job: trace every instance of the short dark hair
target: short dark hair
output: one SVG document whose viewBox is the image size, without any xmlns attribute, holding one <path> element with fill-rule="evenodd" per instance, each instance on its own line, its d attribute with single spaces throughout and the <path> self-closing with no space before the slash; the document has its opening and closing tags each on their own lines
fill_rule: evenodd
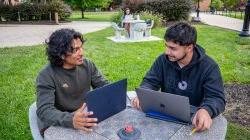
<svg viewBox="0 0 250 140">
<path fill-rule="evenodd" d="M 197 39 L 197 33 L 196 29 L 187 23 L 183 22 L 178 22 L 167 29 L 165 34 L 164 39 L 167 41 L 171 41 L 182 46 L 187 46 L 191 44 L 193 44 L 195 46 Z"/>
<path fill-rule="evenodd" d="M 57 30 L 51 34 L 48 41 L 46 41 L 47 46 L 46 51 L 48 58 L 48 59 L 53 66 L 61 66 L 63 65 L 63 61 L 62 56 L 65 56 L 67 52 L 72 52 L 73 50 L 72 42 L 73 40 L 79 38 L 83 44 L 84 42 L 84 40 L 81 33 L 77 32 L 73 29 L 69 29 L 63 28 L 65 29 L 61 29 Z"/>
</svg>

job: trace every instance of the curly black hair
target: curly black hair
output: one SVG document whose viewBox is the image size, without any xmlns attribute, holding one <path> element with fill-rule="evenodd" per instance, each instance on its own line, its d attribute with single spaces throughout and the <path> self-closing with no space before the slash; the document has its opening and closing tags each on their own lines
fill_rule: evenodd
<svg viewBox="0 0 250 140">
<path fill-rule="evenodd" d="M 185 22 L 178 22 L 167 29 L 165 34 L 164 39 L 167 41 L 171 41 L 182 46 L 187 46 L 193 44 L 195 46 L 197 39 L 197 33 L 196 29 L 187 23 Z"/>
<path fill-rule="evenodd" d="M 83 44 L 85 41 L 83 38 L 81 33 L 76 31 L 73 29 L 69 29 L 63 28 L 65 29 L 61 29 L 57 30 L 51 34 L 48 41 L 45 41 L 47 45 L 46 52 L 48 59 L 53 66 L 61 66 L 63 65 L 63 61 L 62 57 L 66 55 L 67 52 L 72 52 L 73 50 L 72 43 L 73 39 L 76 39 L 79 38 Z"/>
</svg>

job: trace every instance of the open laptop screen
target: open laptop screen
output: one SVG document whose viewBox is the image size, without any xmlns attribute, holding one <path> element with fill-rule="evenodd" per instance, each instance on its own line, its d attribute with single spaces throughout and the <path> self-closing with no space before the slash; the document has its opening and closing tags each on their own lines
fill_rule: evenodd
<svg viewBox="0 0 250 140">
<path fill-rule="evenodd" d="M 189 102 L 189 98 L 184 96 L 177 95 L 153 90 L 141 88 L 136 88 L 136 92 L 140 102 L 140 105 L 142 109 L 146 114 L 146 116 L 166 120 L 174 117 L 175 118 L 174 122 L 180 121 L 181 123 L 185 122 L 186 123 L 191 123 L 191 117 L 193 110 L 190 105 Z M 166 115 L 164 116 L 160 117 L 162 116 L 160 115 Z M 172 121 L 174 120 L 170 120 L 168 121 Z"/>
<path fill-rule="evenodd" d="M 86 102 L 88 110 L 88 111 L 92 111 L 95 113 L 90 117 L 98 118 L 98 122 L 102 121 L 118 113 L 126 108 L 126 101 L 127 83 L 127 79 L 123 79 L 114 83 L 106 85 L 100 88 L 98 88 L 94 90 L 87 93 Z"/>
</svg>

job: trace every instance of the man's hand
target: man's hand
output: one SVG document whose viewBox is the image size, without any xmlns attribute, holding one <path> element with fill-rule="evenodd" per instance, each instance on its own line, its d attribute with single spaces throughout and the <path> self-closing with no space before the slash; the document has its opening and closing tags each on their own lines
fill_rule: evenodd
<svg viewBox="0 0 250 140">
<path fill-rule="evenodd" d="M 93 131 L 94 130 L 89 127 L 96 126 L 97 124 L 97 118 L 89 118 L 88 116 L 94 115 L 93 114 L 93 112 L 85 112 L 84 110 L 86 107 L 86 103 L 84 103 L 75 113 L 73 117 L 73 125 L 75 129 L 77 129 L 89 132 Z"/>
<path fill-rule="evenodd" d="M 196 113 L 192 121 L 192 122 L 195 127 L 197 131 L 202 131 L 206 130 L 210 128 L 212 124 L 212 120 L 208 112 L 206 111 L 208 110 L 203 109 L 199 109 Z"/>
<path fill-rule="evenodd" d="M 132 99 L 132 106 L 140 110 L 142 110 L 140 106 L 138 97 L 136 97 Z"/>
</svg>

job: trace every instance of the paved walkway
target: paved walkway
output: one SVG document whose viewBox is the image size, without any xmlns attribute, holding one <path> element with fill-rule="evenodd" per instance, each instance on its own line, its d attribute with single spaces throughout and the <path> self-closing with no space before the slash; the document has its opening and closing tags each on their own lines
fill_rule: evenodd
<svg viewBox="0 0 250 140">
<path fill-rule="evenodd" d="M 59 25 L 28 25 L 8 24 L 0 24 L 0 48 L 7 47 L 24 46 L 28 46 L 40 44 L 44 43 L 45 39 L 47 39 L 51 33 L 57 29 L 62 28 L 72 28 L 84 34 L 91 32 L 94 32 L 105 28 L 110 26 L 110 22 L 99 22 L 79 21 L 72 21 L 74 22 L 66 23 L 62 23 Z"/>
<path fill-rule="evenodd" d="M 99 22 L 79 21 L 72 21 L 74 22 L 66 23 L 62 23 L 59 25 L 20 25 L 0 24 L 0 48 L 6 47 L 23 46 L 28 46 L 33 45 L 40 44 L 44 43 L 45 39 L 54 31 L 57 29 L 62 28 L 72 28 L 84 34 L 100 30 L 110 26 L 110 22 Z M 224 16 L 201 13 L 200 12 L 200 17 L 202 22 L 206 23 L 206 24 L 220 27 L 230 29 L 237 31 L 241 31 L 242 29 L 243 24 L 243 20 L 226 17 Z M 192 13 L 191 16 L 196 16 L 196 13 Z"/>
<path fill-rule="evenodd" d="M 241 31 L 243 26 L 243 20 L 227 17 L 225 16 L 215 15 L 207 13 L 200 13 L 200 17 L 201 21 L 209 25 L 216 26 L 224 28 L 233 30 L 237 31 Z M 195 16 L 196 16 L 196 13 L 193 13 L 190 15 Z"/>
</svg>

